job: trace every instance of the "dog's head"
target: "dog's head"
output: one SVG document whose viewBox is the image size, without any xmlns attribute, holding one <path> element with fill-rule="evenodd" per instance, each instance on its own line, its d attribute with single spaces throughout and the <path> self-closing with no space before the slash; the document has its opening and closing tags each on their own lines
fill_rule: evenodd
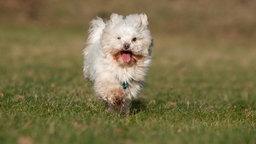
<svg viewBox="0 0 256 144">
<path fill-rule="evenodd" d="M 149 59 L 151 56 L 151 49 L 153 41 L 150 32 L 147 27 L 148 23 L 147 16 L 144 14 L 137 14 L 129 15 L 125 17 L 122 16 L 117 14 L 112 14 L 110 18 L 111 19 L 106 22 L 106 26 L 103 32 L 101 39 L 101 43 L 103 52 L 109 57 L 112 57 L 119 65 L 124 66 L 132 66 L 138 62 L 144 59 Z"/>
</svg>

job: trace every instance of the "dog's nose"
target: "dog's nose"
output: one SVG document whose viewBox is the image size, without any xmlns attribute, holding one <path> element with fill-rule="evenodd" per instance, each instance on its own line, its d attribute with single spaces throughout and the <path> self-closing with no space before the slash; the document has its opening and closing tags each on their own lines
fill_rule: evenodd
<svg viewBox="0 0 256 144">
<path fill-rule="evenodd" d="M 125 51 L 126 50 L 130 48 L 130 44 L 128 43 L 124 43 L 123 48 L 124 46 Z"/>
</svg>

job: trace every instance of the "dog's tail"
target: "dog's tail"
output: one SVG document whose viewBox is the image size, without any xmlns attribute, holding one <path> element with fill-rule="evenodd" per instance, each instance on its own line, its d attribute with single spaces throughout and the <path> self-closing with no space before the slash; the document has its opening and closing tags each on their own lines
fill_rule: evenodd
<svg viewBox="0 0 256 144">
<path fill-rule="evenodd" d="M 90 24 L 89 33 L 89 37 L 87 42 L 88 44 L 92 44 L 98 42 L 99 42 L 100 39 L 104 28 L 105 28 L 105 24 L 102 18 L 98 17 L 97 18 L 91 21 Z"/>
<path fill-rule="evenodd" d="M 92 57 L 97 56 L 93 53 L 98 50 L 94 50 L 99 46 L 99 43 L 104 29 L 106 24 L 104 22 L 102 18 L 97 17 L 97 18 L 93 20 L 90 22 L 89 35 L 86 46 L 83 51 L 84 59 L 84 65 L 83 70 L 85 78 L 92 80 L 94 78 L 90 77 L 90 76 L 92 69 L 90 66 L 93 65 L 94 61 L 93 61 Z M 89 54 L 90 53 L 92 54 Z"/>
</svg>

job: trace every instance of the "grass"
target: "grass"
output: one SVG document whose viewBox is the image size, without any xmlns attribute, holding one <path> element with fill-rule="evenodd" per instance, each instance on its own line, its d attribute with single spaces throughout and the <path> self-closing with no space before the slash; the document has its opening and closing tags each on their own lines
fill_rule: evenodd
<svg viewBox="0 0 256 144">
<path fill-rule="evenodd" d="M 121 115 L 106 112 L 104 105 L 93 95 L 92 84 L 84 80 L 82 74 L 82 52 L 85 36 L 85 30 L 69 28 L 45 28 L 34 26 L 14 26 L 0 25 L 0 51 L 1 55 L 0 64 L 0 143 L 16 143 L 20 144 L 51 143 L 128 143 L 172 143 L 176 144 L 185 143 L 229 143 L 236 144 L 247 143 L 252 144 L 256 143 L 256 76 L 256 57 L 255 42 L 250 39 L 239 39 L 196 37 L 192 35 L 154 35 L 155 41 L 153 64 L 150 69 L 145 87 L 140 95 L 141 106 L 128 115 Z"/>
</svg>

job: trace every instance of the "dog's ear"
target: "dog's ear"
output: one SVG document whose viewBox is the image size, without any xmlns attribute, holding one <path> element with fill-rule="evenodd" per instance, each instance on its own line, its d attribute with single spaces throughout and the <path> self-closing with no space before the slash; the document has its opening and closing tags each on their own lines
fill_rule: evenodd
<svg viewBox="0 0 256 144">
<path fill-rule="evenodd" d="M 147 26 L 148 24 L 148 19 L 146 14 L 141 14 L 139 15 L 140 17 L 142 27 L 143 26 Z"/>
<path fill-rule="evenodd" d="M 123 16 L 121 15 L 115 14 L 117 13 L 112 13 L 110 17 L 111 22 L 115 22 L 114 23 L 119 21 L 119 20 L 123 19 Z"/>
</svg>

